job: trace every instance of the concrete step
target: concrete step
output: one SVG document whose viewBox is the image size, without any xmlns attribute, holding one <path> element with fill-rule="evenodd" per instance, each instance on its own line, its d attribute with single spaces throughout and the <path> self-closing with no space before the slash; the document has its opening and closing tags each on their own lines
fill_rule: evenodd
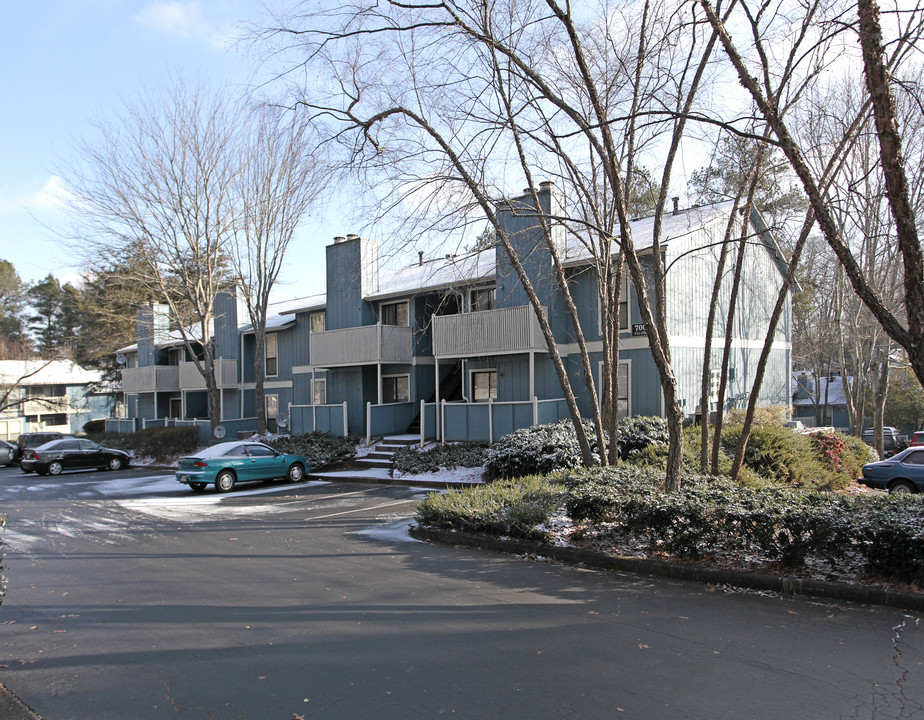
<svg viewBox="0 0 924 720">
<path fill-rule="evenodd" d="M 391 470 L 393 466 L 393 461 L 390 459 L 382 459 L 372 458 L 368 457 L 358 458 L 356 461 L 356 467 L 373 468 L 381 468 Z"/>
<path fill-rule="evenodd" d="M 394 452 L 376 449 L 370 452 L 365 456 L 366 458 L 386 460 L 392 461 L 394 457 Z"/>
</svg>

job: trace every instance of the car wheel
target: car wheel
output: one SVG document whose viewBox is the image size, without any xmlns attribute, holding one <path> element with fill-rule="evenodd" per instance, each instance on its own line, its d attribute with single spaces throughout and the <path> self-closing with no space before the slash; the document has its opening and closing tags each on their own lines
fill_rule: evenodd
<svg viewBox="0 0 924 720">
<path fill-rule="evenodd" d="M 216 490 L 223 493 L 232 490 L 236 482 L 236 478 L 233 472 L 229 470 L 222 470 L 216 478 L 215 483 Z"/>
<path fill-rule="evenodd" d="M 911 494 L 917 491 L 915 486 L 910 482 L 906 480 L 899 480 L 890 485 L 889 490 L 890 494 Z"/>
<path fill-rule="evenodd" d="M 202 482 L 192 482 L 188 484 L 193 492 L 200 492 L 204 491 L 206 487 L 206 483 Z"/>
<path fill-rule="evenodd" d="M 304 477 L 304 469 L 302 465 L 298 463 L 295 463 L 289 467 L 287 474 L 288 481 L 293 482 L 300 482 Z"/>
<path fill-rule="evenodd" d="M 47 472 L 52 476 L 59 475 L 63 471 L 63 467 L 61 463 L 57 461 L 54 461 L 49 464 Z"/>
<path fill-rule="evenodd" d="M 123 465 L 123 460 L 118 457 L 112 457 L 108 462 L 108 469 L 112 471 L 117 471 L 121 469 Z"/>
</svg>

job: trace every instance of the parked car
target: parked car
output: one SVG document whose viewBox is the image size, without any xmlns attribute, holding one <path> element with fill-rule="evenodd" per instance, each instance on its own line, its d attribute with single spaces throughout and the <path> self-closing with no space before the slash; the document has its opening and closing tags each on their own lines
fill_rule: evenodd
<svg viewBox="0 0 924 720">
<path fill-rule="evenodd" d="M 130 455 L 120 450 L 107 448 L 87 439 L 65 438 L 46 443 L 36 448 L 25 448 L 25 453 L 20 461 L 20 466 L 23 472 L 35 472 L 41 475 L 57 475 L 66 470 L 91 469 L 119 470 L 130 465 Z"/>
<path fill-rule="evenodd" d="M 888 458 L 897 453 L 903 450 L 908 446 L 904 439 L 899 432 L 897 428 L 891 427 L 883 427 L 883 458 Z M 872 447 L 874 444 L 874 433 L 873 429 L 867 429 L 863 431 L 862 440 Z"/>
<path fill-rule="evenodd" d="M 17 456 L 17 450 L 14 444 L 0 439 L 0 465 L 5 465 L 9 466 L 14 464 Z"/>
<path fill-rule="evenodd" d="M 864 465 L 862 471 L 863 475 L 859 482 L 873 488 L 888 490 L 891 493 L 914 493 L 924 491 L 924 447 L 911 447 L 885 460 Z"/>
<path fill-rule="evenodd" d="M 26 449 L 31 448 L 36 448 L 51 441 L 62 439 L 66 437 L 73 437 L 59 432 L 38 432 L 34 433 L 24 433 L 19 436 L 16 442 L 17 450 L 16 459 L 17 463 L 24 455 Z"/>
<path fill-rule="evenodd" d="M 913 433 L 911 440 L 910 446 L 924 446 L 924 431 L 917 431 Z"/>
<path fill-rule="evenodd" d="M 181 458 L 176 476 L 178 481 L 189 486 L 193 491 L 200 492 L 213 483 L 218 492 L 229 492 L 238 482 L 267 481 L 284 477 L 293 483 L 303 479 L 309 468 L 307 461 L 303 456 L 281 453 L 266 445 L 251 441 L 238 441 L 216 444 L 192 456 Z"/>
</svg>

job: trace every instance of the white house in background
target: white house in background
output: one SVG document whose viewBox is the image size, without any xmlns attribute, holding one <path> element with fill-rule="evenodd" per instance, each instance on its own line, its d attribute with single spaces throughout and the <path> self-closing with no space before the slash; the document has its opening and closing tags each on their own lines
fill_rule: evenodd
<svg viewBox="0 0 924 720">
<path fill-rule="evenodd" d="M 0 361 L 0 399 L 9 393 L 0 406 L 0 439 L 15 440 L 21 433 L 38 431 L 79 432 L 87 420 L 111 417 L 114 400 L 119 396 L 110 389 L 101 387 L 102 375 L 99 371 L 85 369 L 69 360 L 10 360 Z"/>
</svg>

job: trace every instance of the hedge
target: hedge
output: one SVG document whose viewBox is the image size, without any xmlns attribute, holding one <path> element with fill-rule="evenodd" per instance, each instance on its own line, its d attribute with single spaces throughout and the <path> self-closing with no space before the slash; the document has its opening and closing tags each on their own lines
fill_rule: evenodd
<svg viewBox="0 0 924 720">
<path fill-rule="evenodd" d="M 687 475 L 680 491 L 670 493 L 660 490 L 661 473 L 654 469 L 624 465 L 614 468 L 579 469 L 550 476 L 501 481 L 455 493 L 431 496 L 418 507 L 417 520 L 423 525 L 543 541 L 548 539 L 547 522 L 562 506 L 574 523 L 583 524 L 583 533 L 645 543 L 650 552 L 680 558 L 698 558 L 733 553 L 798 569 L 810 561 L 826 563 L 831 569 L 860 567 L 882 579 L 924 584 L 924 496 L 849 496 L 837 493 L 775 488 L 758 490 L 737 485 L 727 478 Z"/>
</svg>

